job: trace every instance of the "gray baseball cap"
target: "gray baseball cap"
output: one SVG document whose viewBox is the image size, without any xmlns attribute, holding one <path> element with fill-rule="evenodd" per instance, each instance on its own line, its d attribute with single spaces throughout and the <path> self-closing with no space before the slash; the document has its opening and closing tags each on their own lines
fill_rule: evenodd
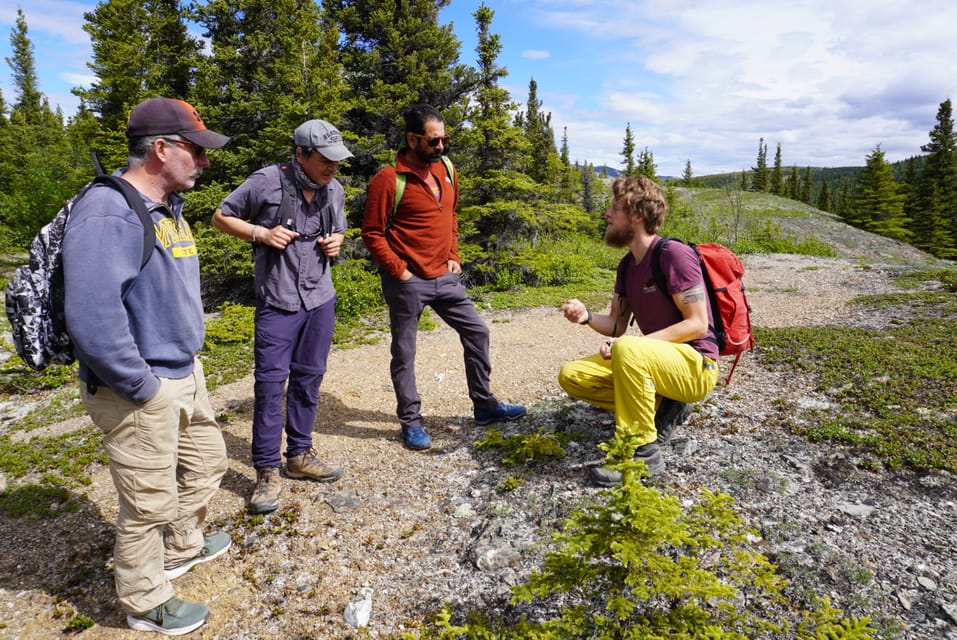
<svg viewBox="0 0 957 640">
<path fill-rule="evenodd" d="M 295 129 L 294 136 L 294 145 L 301 147 L 314 149 L 327 159 L 332 161 L 339 162 L 354 156 L 345 146 L 341 135 L 338 129 L 324 120 L 314 119 L 304 123 Z"/>
</svg>

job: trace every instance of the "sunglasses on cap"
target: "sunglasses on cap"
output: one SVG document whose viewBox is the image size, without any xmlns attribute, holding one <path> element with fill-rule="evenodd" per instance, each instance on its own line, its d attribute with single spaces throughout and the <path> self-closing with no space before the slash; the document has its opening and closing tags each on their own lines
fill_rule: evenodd
<svg viewBox="0 0 957 640">
<path fill-rule="evenodd" d="M 408 132 L 412 135 L 417 138 L 425 140 L 428 145 L 432 147 L 437 147 L 440 142 L 445 146 L 449 146 L 450 142 L 450 137 L 447 135 L 439 137 L 428 137 L 422 134 L 412 132 Z"/>
</svg>

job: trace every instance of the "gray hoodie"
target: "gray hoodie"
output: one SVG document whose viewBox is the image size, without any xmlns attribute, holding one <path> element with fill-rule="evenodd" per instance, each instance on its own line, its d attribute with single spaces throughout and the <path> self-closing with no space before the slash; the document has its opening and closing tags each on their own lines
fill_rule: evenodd
<svg viewBox="0 0 957 640">
<path fill-rule="evenodd" d="M 144 235 L 141 223 L 120 192 L 107 185 L 94 185 L 73 208 L 68 221 L 63 250 L 66 319 L 68 331 L 75 344 L 75 354 L 80 364 L 80 378 L 90 383 L 92 372 L 98 385 L 106 386 L 138 403 L 149 401 L 159 389 L 159 378 L 182 378 L 192 373 L 195 356 L 204 341 L 204 321 L 197 250 L 189 225 L 181 214 L 183 200 L 177 193 L 170 196 L 172 208 L 144 197 L 154 222 L 155 247 L 148 263 L 140 270 Z"/>
</svg>

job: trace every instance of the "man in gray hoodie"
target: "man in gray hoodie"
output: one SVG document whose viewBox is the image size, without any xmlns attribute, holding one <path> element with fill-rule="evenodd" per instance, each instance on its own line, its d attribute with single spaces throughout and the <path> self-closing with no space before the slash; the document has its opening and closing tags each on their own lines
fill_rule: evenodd
<svg viewBox="0 0 957 640">
<path fill-rule="evenodd" d="M 79 364 L 82 397 L 93 422 L 101 429 L 119 502 L 114 551 L 114 573 L 119 602 L 132 629 L 179 635 L 203 626 L 211 613 L 205 605 L 176 599 L 171 581 L 197 564 L 224 554 L 230 545 L 230 535 L 221 532 L 204 538 L 203 525 L 208 503 L 217 490 L 227 466 L 225 445 L 208 398 L 202 366 L 196 355 L 205 340 L 197 249 L 189 226 L 182 214 L 183 200 L 177 191 L 191 188 L 209 162 L 205 149 L 220 149 L 230 138 L 207 129 L 195 109 L 184 101 L 154 97 L 135 106 L 128 121 L 128 169 L 116 173 L 138 190 L 153 220 L 155 243 L 148 262 L 142 266 L 144 228 L 120 192 L 108 185 L 96 184 L 77 202 L 70 215 L 63 247 L 66 322 Z"/>
</svg>

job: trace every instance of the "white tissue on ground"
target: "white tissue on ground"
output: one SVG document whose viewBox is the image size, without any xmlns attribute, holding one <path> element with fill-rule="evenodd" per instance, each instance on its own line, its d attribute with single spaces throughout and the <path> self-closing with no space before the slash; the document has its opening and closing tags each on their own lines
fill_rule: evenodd
<svg viewBox="0 0 957 640">
<path fill-rule="evenodd" d="M 363 627 L 367 626 L 370 618 L 372 605 L 372 596 L 373 590 L 369 587 L 363 587 L 359 592 L 360 600 L 348 604 L 344 611 L 344 617 L 347 623 L 355 627 Z"/>
</svg>

